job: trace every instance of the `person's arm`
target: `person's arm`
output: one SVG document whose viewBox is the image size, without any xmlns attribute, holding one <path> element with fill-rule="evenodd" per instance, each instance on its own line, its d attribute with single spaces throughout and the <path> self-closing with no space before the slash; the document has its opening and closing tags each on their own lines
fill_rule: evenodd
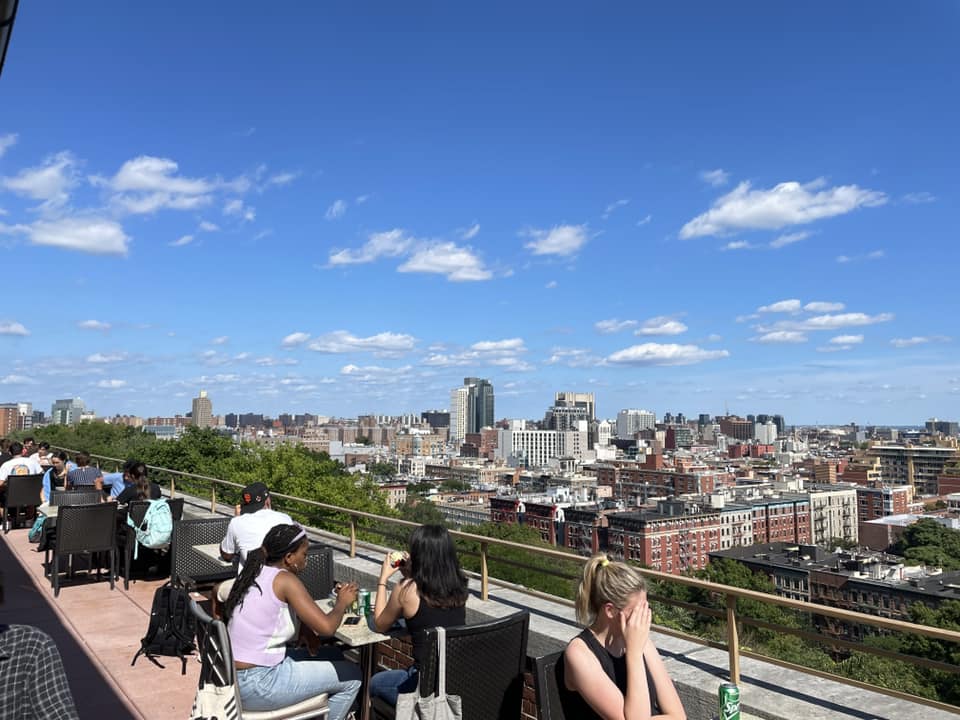
<svg viewBox="0 0 960 720">
<path fill-rule="evenodd" d="M 220 546 L 220 553 L 222 558 L 228 562 L 232 562 L 235 556 L 239 551 L 233 520 L 228 525 L 225 537 Z"/>
<path fill-rule="evenodd" d="M 43 474 L 41 497 L 42 503 L 49 503 L 51 496 L 51 489 L 52 485 L 51 478 L 51 474 L 52 470 L 48 470 Z"/>
<path fill-rule="evenodd" d="M 341 584 L 337 592 L 337 598 L 330 613 L 326 613 L 320 609 L 298 577 L 290 572 L 279 572 L 274 581 L 274 590 L 278 599 L 287 603 L 300 620 L 317 635 L 328 637 L 333 636 L 340 625 L 346 610 L 357 598 L 358 590 L 356 583 Z"/>
<path fill-rule="evenodd" d="M 102 473 L 99 468 L 96 467 L 98 474 L 94 482 L 94 485 L 97 490 L 102 492 L 104 482 Z"/>
<path fill-rule="evenodd" d="M 564 653 L 564 678 L 567 689 L 579 693 L 586 703 L 604 720 L 636 720 L 641 718 L 645 720 L 649 718 L 649 700 L 646 715 L 627 715 L 625 711 L 625 698 L 617 686 L 603 670 L 599 661 L 581 639 L 575 638 L 568 645 Z M 631 676 L 628 659 L 628 693 Z"/>
<path fill-rule="evenodd" d="M 686 720 L 686 715 L 677 691 L 659 654 L 652 640 L 648 640 L 643 656 L 655 688 L 658 703 L 661 714 L 654 717 L 666 720 Z"/>
<path fill-rule="evenodd" d="M 390 628 L 403 614 L 403 602 L 407 596 L 411 581 L 404 580 L 395 586 L 388 596 L 388 579 L 398 571 L 392 566 L 391 557 L 392 553 L 388 552 L 385 556 L 381 569 L 380 576 L 376 590 L 374 608 L 374 626 L 377 631 L 384 632 Z"/>
</svg>

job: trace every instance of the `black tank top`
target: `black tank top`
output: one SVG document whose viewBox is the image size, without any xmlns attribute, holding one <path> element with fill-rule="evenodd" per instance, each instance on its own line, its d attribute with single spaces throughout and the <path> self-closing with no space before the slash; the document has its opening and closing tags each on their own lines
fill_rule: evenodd
<svg viewBox="0 0 960 720">
<path fill-rule="evenodd" d="M 465 619 L 465 606 L 449 608 L 437 608 L 430 606 L 421 596 L 418 610 L 415 615 L 406 620 L 406 625 L 410 633 L 412 641 L 412 652 L 415 664 L 422 665 L 425 659 L 432 648 L 426 647 L 426 638 L 423 630 L 436 627 L 453 627 L 466 624 Z"/>
<path fill-rule="evenodd" d="M 614 683 L 626 699 L 627 690 L 627 664 L 625 655 L 618 657 L 611 655 L 599 642 L 588 627 L 578 636 L 597 658 L 604 672 Z M 562 674 L 558 680 L 562 707 L 566 716 L 586 720 L 598 719 L 602 717 L 592 709 L 579 693 L 566 688 L 565 679 Z M 650 701 L 650 715 L 656 715 L 661 713 L 653 680 L 644 661 L 644 669 L 647 682 Z"/>
</svg>

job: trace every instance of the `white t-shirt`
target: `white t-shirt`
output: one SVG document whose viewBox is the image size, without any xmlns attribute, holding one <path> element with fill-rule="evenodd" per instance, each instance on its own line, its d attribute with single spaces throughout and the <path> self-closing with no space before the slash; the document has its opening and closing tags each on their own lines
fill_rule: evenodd
<svg viewBox="0 0 960 720">
<path fill-rule="evenodd" d="M 265 507 L 255 512 L 240 515 L 231 519 L 224 539 L 221 544 L 221 550 L 227 554 L 239 555 L 240 566 L 237 570 L 241 572 L 248 552 L 261 546 L 265 536 L 271 528 L 281 524 L 292 524 L 293 522 L 289 515 Z"/>
<path fill-rule="evenodd" d="M 20 475 L 43 474 L 43 469 L 37 461 L 31 457 L 25 457 L 19 456 L 9 460 L 0 465 L 0 482 L 5 482 L 10 475 Z"/>
</svg>

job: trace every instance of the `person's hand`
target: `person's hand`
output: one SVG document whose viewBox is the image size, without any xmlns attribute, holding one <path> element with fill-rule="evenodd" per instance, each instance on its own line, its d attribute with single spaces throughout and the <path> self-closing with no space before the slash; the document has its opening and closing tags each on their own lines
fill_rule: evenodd
<svg viewBox="0 0 960 720">
<path fill-rule="evenodd" d="M 634 605 L 623 609 L 620 613 L 620 625 L 627 652 L 634 655 L 641 655 L 649 638 L 652 614 L 645 596 Z"/>
<path fill-rule="evenodd" d="M 342 608 L 346 608 L 355 602 L 358 596 L 359 587 L 357 583 L 353 582 L 341 584 L 336 590 L 337 597 L 336 604 Z"/>
<path fill-rule="evenodd" d="M 239 516 L 241 513 L 241 506 L 240 504 L 236 504 L 234 510 L 235 508 L 235 516 Z"/>
<path fill-rule="evenodd" d="M 386 582 L 399 568 L 393 567 L 394 557 L 394 552 L 391 551 L 386 553 L 382 564 L 380 576 L 380 582 Z"/>
</svg>

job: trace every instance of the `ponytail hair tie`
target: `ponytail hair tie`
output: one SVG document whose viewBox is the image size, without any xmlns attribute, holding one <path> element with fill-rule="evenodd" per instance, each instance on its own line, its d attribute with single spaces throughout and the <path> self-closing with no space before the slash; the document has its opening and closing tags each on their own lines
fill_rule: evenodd
<svg viewBox="0 0 960 720">
<path fill-rule="evenodd" d="M 606 567 L 609 563 L 610 562 L 609 558 L 605 557 L 604 558 L 600 563 L 600 567 Z"/>
</svg>

